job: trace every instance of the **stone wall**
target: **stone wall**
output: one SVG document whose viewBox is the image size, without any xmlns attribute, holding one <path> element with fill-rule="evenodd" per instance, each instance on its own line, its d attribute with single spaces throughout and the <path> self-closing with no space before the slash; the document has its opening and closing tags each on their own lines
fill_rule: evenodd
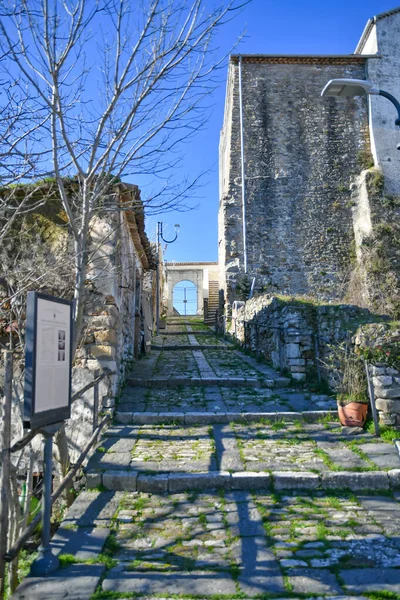
<svg viewBox="0 0 400 600">
<path fill-rule="evenodd" d="M 382 424 L 400 427 L 400 322 L 388 324 L 376 324 L 363 326 L 357 332 L 355 339 L 356 348 L 368 361 L 374 393 L 376 406 L 379 414 L 379 420 Z"/>
<path fill-rule="evenodd" d="M 308 294 L 323 299 L 342 298 L 352 265 L 351 257 L 354 240 L 350 188 L 370 157 L 366 99 L 340 98 L 321 98 L 320 93 L 326 82 L 333 78 L 365 78 L 365 60 L 359 57 L 287 58 L 244 56 L 243 64 L 244 145 L 248 274 L 244 275 L 242 220 L 239 91 L 237 58 L 232 56 L 229 71 L 225 118 L 220 147 L 220 171 L 219 256 L 221 279 L 220 284 L 229 303 L 241 297 L 242 292 L 256 276 L 256 290 L 293 294 Z"/>
<path fill-rule="evenodd" d="M 144 220 L 138 187 L 120 184 L 118 188 L 118 199 L 129 204 L 131 210 L 105 210 L 92 219 L 91 227 L 90 263 L 86 279 L 84 324 L 74 362 L 72 377 L 72 390 L 73 394 L 94 380 L 96 371 L 101 373 L 106 370 L 115 374 L 106 376 L 99 384 L 99 411 L 112 411 L 118 391 L 124 380 L 126 370 L 139 354 L 149 348 L 148 342 L 153 330 L 153 310 L 152 306 L 154 262 L 151 247 L 144 230 Z M 35 289 L 51 295 L 71 298 L 73 282 L 73 253 L 66 236 L 65 222 L 54 224 L 48 214 L 50 225 L 46 222 L 45 229 L 59 227 L 62 233 L 51 236 L 57 243 L 49 242 L 46 236 L 38 239 L 39 247 L 43 248 L 44 257 L 50 256 L 52 268 L 58 269 L 63 276 L 53 275 L 37 280 L 38 274 L 35 270 L 35 263 L 31 261 L 32 277 L 31 289 Z M 76 459 L 92 433 L 93 421 L 94 392 L 92 388 L 73 403 L 71 418 L 66 425 L 72 461 Z M 14 406 L 13 431 L 14 442 L 23 433 L 20 412 L 23 400 L 23 348 L 16 354 L 15 377 L 17 382 Z M 12 276 L 8 269 L 0 283 L 0 299 L 6 299 Z M 0 341 L 7 344 L 7 313 L 0 313 Z M 41 457 L 41 442 L 38 437 L 35 443 L 36 456 Z M 39 260 L 38 269 L 45 269 L 45 263 Z M 24 295 L 21 299 L 21 314 L 23 319 Z M 2 367 L 0 359 L 0 389 L 2 385 Z M 29 254 L 22 259 L 29 264 Z M 15 336 L 14 343 L 19 342 Z"/>
<path fill-rule="evenodd" d="M 400 326 L 398 322 L 389 323 L 386 317 L 374 314 L 366 309 L 351 305 L 318 305 L 312 302 L 262 295 L 246 302 L 235 302 L 233 306 L 232 318 L 227 324 L 226 329 L 233 338 L 245 347 L 271 363 L 277 369 L 288 372 L 295 380 L 314 382 L 326 380 L 334 389 L 338 381 L 332 370 L 337 366 L 338 352 L 343 345 L 368 363 L 380 422 L 385 425 L 400 427 Z"/>
<path fill-rule="evenodd" d="M 240 305 L 237 309 L 235 303 L 231 321 L 226 328 L 232 336 L 247 348 L 271 363 L 277 369 L 287 371 L 295 380 L 302 381 L 327 376 L 323 364 L 330 362 L 331 348 L 337 347 L 344 342 L 352 343 L 351 340 L 361 323 L 376 322 L 382 318 L 356 306 L 348 305 L 318 305 L 310 301 L 261 295 Z"/>
</svg>

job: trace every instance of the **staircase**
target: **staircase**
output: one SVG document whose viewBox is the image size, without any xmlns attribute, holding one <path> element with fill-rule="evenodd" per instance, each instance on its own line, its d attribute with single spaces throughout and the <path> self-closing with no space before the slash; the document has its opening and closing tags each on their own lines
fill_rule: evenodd
<svg viewBox="0 0 400 600">
<path fill-rule="evenodd" d="M 219 306 L 219 285 L 218 281 L 209 281 L 209 288 L 208 311 L 208 315 L 204 322 L 211 325 L 215 325 L 215 320 L 216 312 Z"/>
<path fill-rule="evenodd" d="M 347 431 L 338 424 L 335 398 L 296 387 L 270 367 L 240 353 L 197 318 L 169 318 L 166 331 L 152 341 L 153 352 L 136 363 L 119 400 L 113 426 L 105 432 L 85 471 L 88 491 L 80 492 L 52 541 L 52 551 L 69 555 L 74 561 L 47 577 L 27 577 L 13 596 L 13 600 L 123 598 L 216 598 L 276 598 L 288 600 L 311 598 L 360 598 L 396 598 L 400 592 L 399 550 L 400 524 L 400 461 L 395 446 L 365 432 Z"/>
</svg>

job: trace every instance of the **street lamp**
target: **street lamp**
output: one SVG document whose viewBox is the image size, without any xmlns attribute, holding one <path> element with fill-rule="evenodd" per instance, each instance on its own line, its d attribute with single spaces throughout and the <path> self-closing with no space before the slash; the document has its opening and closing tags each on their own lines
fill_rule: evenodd
<svg viewBox="0 0 400 600">
<path fill-rule="evenodd" d="M 157 252 L 156 291 L 156 330 L 157 336 L 159 333 L 160 307 L 160 252 L 161 240 L 168 244 L 170 244 L 176 241 L 180 228 L 179 224 L 174 224 L 175 233 L 175 237 L 171 240 L 166 240 L 163 235 L 163 222 L 157 222 Z"/>
<path fill-rule="evenodd" d="M 383 90 L 380 90 L 377 85 L 367 80 L 349 79 L 333 79 L 327 83 L 321 93 L 321 96 L 330 96 L 349 97 L 365 95 L 379 95 L 388 99 L 395 107 L 398 113 L 395 123 L 396 126 L 400 126 L 400 104 L 396 98 L 391 94 Z"/>
</svg>

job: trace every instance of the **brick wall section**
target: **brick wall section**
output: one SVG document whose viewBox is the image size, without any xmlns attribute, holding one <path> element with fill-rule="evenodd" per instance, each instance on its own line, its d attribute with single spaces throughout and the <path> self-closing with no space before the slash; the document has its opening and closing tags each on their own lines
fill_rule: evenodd
<svg viewBox="0 0 400 600">
<path fill-rule="evenodd" d="M 343 297 L 343 281 L 350 267 L 350 258 L 354 235 L 349 187 L 360 173 L 360 155 L 369 151 L 366 103 L 364 99 L 322 99 L 319 95 L 326 82 L 334 77 L 365 78 L 365 64 L 359 59 L 341 61 L 327 58 L 324 62 L 313 61 L 309 64 L 296 61 L 285 64 L 243 61 L 243 87 L 246 181 L 248 278 L 257 277 L 257 288 L 294 294 L 309 294 L 327 299 Z M 220 156 L 221 174 L 220 178 L 219 255 L 222 286 L 230 303 L 236 298 L 235 285 L 243 272 L 243 263 L 238 66 L 231 60 L 224 127 L 221 138 Z"/>
</svg>

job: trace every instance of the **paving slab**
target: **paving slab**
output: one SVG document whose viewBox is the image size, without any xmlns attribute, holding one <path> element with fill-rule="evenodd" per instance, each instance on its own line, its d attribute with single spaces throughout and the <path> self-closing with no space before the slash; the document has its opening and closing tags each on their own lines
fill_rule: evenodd
<svg viewBox="0 0 400 600">
<path fill-rule="evenodd" d="M 105 570 L 104 565 L 74 564 L 45 577 L 26 577 L 12 596 L 12 600 L 88 600 L 95 591 Z"/>
<path fill-rule="evenodd" d="M 123 495 L 123 493 L 114 491 L 106 491 L 102 492 L 96 491 L 82 491 L 67 512 L 61 525 L 66 526 L 92 527 L 93 526 L 108 527 L 113 519 Z"/>
<path fill-rule="evenodd" d="M 116 567 L 110 570 L 102 584 L 102 589 L 106 592 L 112 592 L 125 593 L 134 592 L 138 594 L 183 594 L 191 596 L 196 595 L 202 595 L 211 596 L 217 594 L 236 595 L 236 587 L 233 579 L 227 572 L 215 573 L 208 571 L 199 571 L 174 573 L 152 572 L 145 573 L 131 572 L 123 570 L 119 567 Z"/>
<path fill-rule="evenodd" d="M 55 555 L 61 554 L 71 554 L 78 560 L 90 560 L 94 559 L 101 553 L 106 540 L 110 533 L 110 528 L 106 527 L 80 527 L 72 529 L 64 526 L 60 526 L 51 541 L 51 546 L 52 550 Z"/>
<path fill-rule="evenodd" d="M 368 569 L 352 569 L 340 571 L 340 577 L 343 582 L 345 590 L 352 593 L 383 592 L 396 594 L 400 593 L 400 569 Z"/>
<path fill-rule="evenodd" d="M 339 594 L 343 591 L 334 574 L 326 570 L 318 569 L 298 569 L 297 568 L 288 570 L 288 581 L 292 588 L 294 593 L 308 594 L 312 595 L 319 594 L 325 594 L 330 595 L 335 594 Z"/>
</svg>

